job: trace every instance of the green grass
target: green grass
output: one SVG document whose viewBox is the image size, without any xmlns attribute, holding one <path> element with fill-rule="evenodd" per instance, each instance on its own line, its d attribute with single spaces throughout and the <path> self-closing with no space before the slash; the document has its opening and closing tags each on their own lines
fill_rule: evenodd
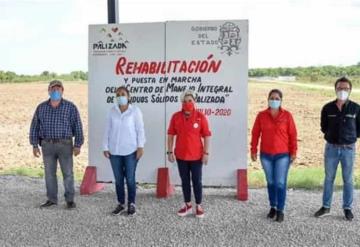
<svg viewBox="0 0 360 247">
<path fill-rule="evenodd" d="M 19 167 L 12 167 L 14 168 L 10 168 L 3 170 L 0 171 L 0 175 L 13 175 L 24 176 L 40 178 L 44 177 L 44 170 L 41 168 L 20 167 Z"/>
<path fill-rule="evenodd" d="M 288 188 L 311 190 L 319 190 L 323 188 L 324 174 L 324 169 L 320 167 L 312 167 L 300 168 L 291 168 L 289 172 L 288 181 Z M 0 171 L 0 175 L 10 175 L 25 176 L 37 178 L 44 178 L 44 172 L 43 168 L 15 167 L 16 168 L 11 168 Z M 248 182 L 250 188 L 266 188 L 266 183 L 265 176 L 263 170 L 255 170 L 250 167 L 248 170 Z M 341 170 L 339 166 L 335 182 L 335 188 L 338 189 L 342 188 Z M 360 170 L 355 170 L 354 183 L 356 189 L 360 189 Z M 79 172 L 75 172 L 75 180 L 79 183 L 83 177 L 83 173 Z M 147 188 L 154 188 L 154 185 L 150 184 L 143 184 Z M 58 171 L 59 178 L 61 178 L 61 173 L 62 172 Z"/>
<path fill-rule="evenodd" d="M 324 173 L 324 169 L 319 167 L 307 167 L 305 168 L 291 168 L 289 172 L 288 181 L 288 188 L 301 189 L 309 190 L 318 189 L 323 189 Z M 248 173 L 249 181 L 249 188 L 259 188 L 266 187 L 266 183 L 265 176 L 263 170 L 253 170 L 249 169 Z M 341 170 L 342 169 L 338 168 L 337 175 L 335 181 L 335 188 L 338 189 L 342 188 L 342 179 Z M 360 171 L 355 170 L 354 183 L 356 189 L 360 189 Z"/>
<path fill-rule="evenodd" d="M 15 167 L 6 169 L 0 171 L 0 175 L 9 175 L 24 176 L 36 178 L 43 178 L 44 176 L 44 170 L 43 168 L 19 167 Z M 76 182 L 77 181 L 81 181 L 83 177 L 83 173 L 79 172 L 75 172 L 74 177 Z M 61 178 L 61 172 L 59 169 L 57 172 L 59 178 Z"/>
</svg>

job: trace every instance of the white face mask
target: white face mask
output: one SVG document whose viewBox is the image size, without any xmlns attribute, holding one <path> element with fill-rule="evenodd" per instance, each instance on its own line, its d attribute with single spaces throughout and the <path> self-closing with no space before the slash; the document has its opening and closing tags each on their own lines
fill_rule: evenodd
<svg viewBox="0 0 360 247">
<path fill-rule="evenodd" d="M 349 95 L 349 92 L 342 90 L 341 91 L 337 91 L 336 94 L 337 95 L 337 99 L 344 101 L 348 99 Z"/>
</svg>

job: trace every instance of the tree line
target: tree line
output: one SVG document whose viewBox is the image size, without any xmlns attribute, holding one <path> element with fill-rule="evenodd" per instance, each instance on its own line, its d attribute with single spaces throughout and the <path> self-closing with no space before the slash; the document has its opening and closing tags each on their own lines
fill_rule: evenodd
<svg viewBox="0 0 360 247">
<path fill-rule="evenodd" d="M 288 67 L 266 68 L 257 68 L 249 69 L 249 77 L 273 77 L 275 78 L 281 76 L 292 76 L 296 78 L 296 80 L 315 82 L 321 81 L 322 82 L 333 82 L 334 78 L 337 78 L 342 76 L 346 76 L 355 82 L 360 82 L 360 61 L 357 65 L 345 66 L 330 66 L 332 65 L 324 66 L 295 67 L 290 68 Z"/>
<path fill-rule="evenodd" d="M 15 72 L 7 71 L 1 71 L 0 69 L 0 83 L 3 82 L 29 82 L 44 81 L 48 81 L 54 79 L 58 79 L 66 81 L 86 81 L 88 78 L 88 74 L 87 72 L 79 71 L 73 71 L 69 73 L 65 74 L 58 74 L 54 72 L 46 71 L 44 71 L 40 74 L 36 75 L 32 75 L 16 74 Z"/>
<path fill-rule="evenodd" d="M 260 68 L 251 68 L 248 73 L 249 77 L 268 77 L 291 76 L 296 78 L 296 80 L 315 82 L 333 82 L 334 78 L 345 76 L 349 77 L 354 82 L 360 84 L 360 61 L 357 65 L 345 66 L 334 66 L 330 65 L 326 66 L 293 67 Z M 44 71 L 38 75 L 27 75 L 19 74 L 9 71 L 0 71 L 0 82 L 24 82 L 47 81 L 54 79 L 60 79 L 66 81 L 87 81 L 88 77 L 88 72 L 80 71 L 73 71 L 67 74 L 58 74 L 54 72 Z"/>
</svg>

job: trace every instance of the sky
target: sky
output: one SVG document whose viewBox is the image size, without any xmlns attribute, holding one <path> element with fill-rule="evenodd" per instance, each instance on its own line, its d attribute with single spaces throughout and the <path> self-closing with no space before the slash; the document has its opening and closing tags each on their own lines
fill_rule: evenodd
<svg viewBox="0 0 360 247">
<path fill-rule="evenodd" d="M 121 23 L 159 22 L 175 20 L 208 20 L 249 19 L 249 68 L 272 67 L 319 66 L 324 65 L 352 65 L 360 62 L 360 0 L 152 0 L 119 0 L 119 17 Z M 107 24 L 107 0 L 0 0 L 0 70 L 11 71 L 21 74 L 38 74 L 45 70 L 60 73 L 66 73 L 76 70 L 87 71 L 88 24 Z"/>
</svg>

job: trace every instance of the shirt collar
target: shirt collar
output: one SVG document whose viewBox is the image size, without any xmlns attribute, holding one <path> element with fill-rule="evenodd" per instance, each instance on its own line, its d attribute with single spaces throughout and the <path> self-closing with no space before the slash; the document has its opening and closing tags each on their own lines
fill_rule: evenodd
<svg viewBox="0 0 360 247">
<path fill-rule="evenodd" d="M 280 105 L 279 109 L 279 113 L 282 113 L 284 111 L 282 107 Z M 267 111 L 270 115 L 271 113 L 271 108 L 269 107 L 268 106 Z"/>
<path fill-rule="evenodd" d="M 114 106 L 118 113 L 123 114 L 128 113 L 126 112 L 131 112 L 133 107 L 130 103 L 128 106 L 128 109 L 124 112 L 122 113 L 120 110 L 119 106 L 117 105 Z"/>
<path fill-rule="evenodd" d="M 344 107 L 348 106 L 348 105 L 350 101 L 351 100 L 347 99 L 344 104 Z M 334 101 L 331 102 L 336 106 L 337 100 L 336 98 Z"/>
<path fill-rule="evenodd" d="M 51 99 L 49 98 L 47 102 L 47 106 L 48 104 L 51 108 L 52 107 L 51 104 Z M 61 98 L 59 106 L 63 105 L 63 98 Z"/>
</svg>

